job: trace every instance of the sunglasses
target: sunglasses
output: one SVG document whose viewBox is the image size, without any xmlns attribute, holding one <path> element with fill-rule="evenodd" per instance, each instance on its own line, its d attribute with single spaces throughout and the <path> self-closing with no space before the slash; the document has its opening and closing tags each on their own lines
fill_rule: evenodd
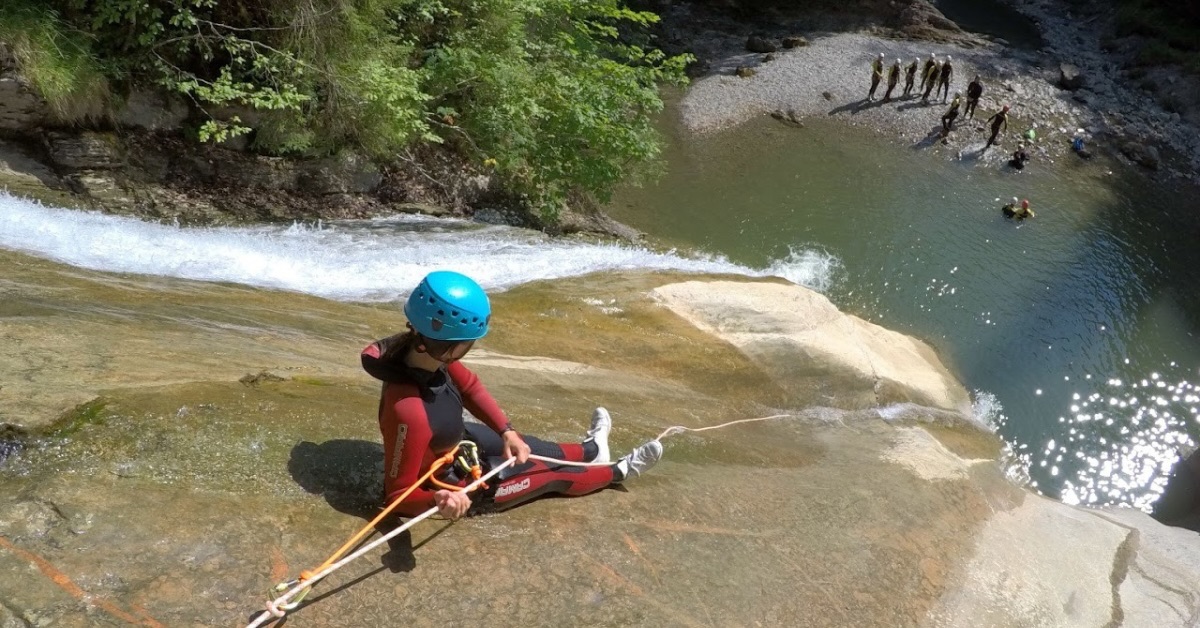
<svg viewBox="0 0 1200 628">
<path fill-rule="evenodd" d="M 441 362 L 448 363 L 462 359 L 470 350 L 473 346 L 475 340 L 455 341 L 431 339 L 418 334 L 420 345 L 424 347 L 424 353 Z"/>
</svg>

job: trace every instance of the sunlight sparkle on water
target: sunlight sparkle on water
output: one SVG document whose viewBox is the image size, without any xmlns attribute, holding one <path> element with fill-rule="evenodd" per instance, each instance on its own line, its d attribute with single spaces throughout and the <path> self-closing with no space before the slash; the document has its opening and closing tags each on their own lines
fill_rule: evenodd
<svg viewBox="0 0 1200 628">
<path fill-rule="evenodd" d="M 1194 444 L 1193 434 L 1199 433 L 1196 416 L 1200 402 L 1200 386 L 1184 379 L 1169 384 L 1159 372 L 1151 372 L 1148 377 L 1128 384 L 1120 378 L 1108 378 L 1103 385 L 1104 391 L 1076 392 L 1071 395 L 1071 416 L 1058 419 L 1069 426 L 1063 444 L 1049 439 L 1036 462 L 1039 468 L 1049 467 L 1050 476 L 1064 475 L 1061 499 L 1070 504 L 1103 505 L 1129 505 L 1147 510 L 1161 494 L 1181 446 Z M 1062 458 L 1063 453 L 1070 456 L 1065 463 Z"/>
</svg>

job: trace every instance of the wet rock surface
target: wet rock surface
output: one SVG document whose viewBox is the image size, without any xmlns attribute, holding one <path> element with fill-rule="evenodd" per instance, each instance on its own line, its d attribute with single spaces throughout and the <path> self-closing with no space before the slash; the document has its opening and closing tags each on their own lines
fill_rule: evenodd
<svg viewBox="0 0 1200 628">
<path fill-rule="evenodd" d="M 494 298 L 506 320 L 539 323 L 498 325 L 468 360 L 523 431 L 565 441 L 581 437 L 593 405 L 605 404 L 614 414 L 613 448 L 618 454 L 676 424 L 700 428 L 739 418 L 782 417 L 666 438 L 665 460 L 628 486 L 581 498 L 539 500 L 515 510 L 456 522 L 429 521 L 328 578 L 289 619 L 287 625 L 448 625 L 473 616 L 535 626 L 780 625 L 849 626 L 1106 625 L 1117 611 L 1172 627 L 1195 610 L 1197 564 L 1169 531 L 1137 513 L 1087 511 L 1047 500 L 1007 482 L 997 460 L 1001 443 L 956 410 L 960 393 L 931 352 L 901 335 L 852 323 L 798 286 L 631 273 L 523 286 Z M 239 288 L 93 273 L 22 258 L 8 304 L 25 312 L 6 361 L 65 353 L 72 361 L 31 373 L 23 395 L 39 399 L 68 379 L 90 399 L 29 439 L 29 448 L 0 467 L 0 619 L 14 625 L 240 625 L 261 610 L 270 587 L 316 565 L 375 513 L 380 489 L 382 453 L 375 424 L 377 383 L 355 370 L 358 349 L 401 324 L 391 310 Z M 140 316 L 124 304 L 151 289 L 171 291 Z M 844 351 L 801 341 L 843 328 Z M 72 311 L 79 337 L 63 339 L 55 332 L 62 311 Z M 102 320 L 106 343 L 77 342 Z M 8 405 L 3 413 L 27 418 L 54 413 Z M 870 401 L 887 379 L 891 395 Z M 807 370 L 820 389 L 802 385 Z"/>
</svg>

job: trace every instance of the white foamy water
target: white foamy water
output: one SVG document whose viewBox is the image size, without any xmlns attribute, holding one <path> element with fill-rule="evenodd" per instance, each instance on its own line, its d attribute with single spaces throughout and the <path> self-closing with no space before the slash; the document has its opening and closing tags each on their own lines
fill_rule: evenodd
<svg viewBox="0 0 1200 628">
<path fill-rule="evenodd" d="M 0 191 L 0 247 L 94 270 L 166 276 L 205 281 L 221 281 L 300 292 L 338 300 L 389 300 L 401 297 L 427 272 L 439 268 L 467 273 L 488 289 L 503 289 L 531 281 L 576 276 L 599 271 L 632 269 L 775 276 L 819 290 L 829 288 L 838 260 L 823 252 L 800 250 L 764 269 L 747 268 L 719 256 L 681 254 L 625 245 L 556 240 L 528 230 L 499 226 L 483 226 L 468 221 L 409 216 L 360 221 L 339 221 L 318 225 L 185 228 L 96 213 L 48 207 Z"/>
</svg>

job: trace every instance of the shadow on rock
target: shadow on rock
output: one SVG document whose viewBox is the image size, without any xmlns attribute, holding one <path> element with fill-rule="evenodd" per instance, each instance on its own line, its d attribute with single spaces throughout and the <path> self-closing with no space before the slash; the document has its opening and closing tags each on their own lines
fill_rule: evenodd
<svg viewBox="0 0 1200 628">
<path fill-rule="evenodd" d="M 937 103 L 913 100 L 913 101 L 902 104 L 896 107 L 898 111 L 903 111 L 915 108 L 928 109 L 937 107 Z"/>
<path fill-rule="evenodd" d="M 864 99 L 850 102 L 832 109 L 827 114 L 831 116 L 847 111 L 850 111 L 852 116 L 860 111 L 873 105 L 877 106 L 883 103 L 879 102 L 871 102 Z"/>
<path fill-rule="evenodd" d="M 1200 532 L 1200 448 L 1185 457 L 1181 455 L 1173 469 L 1162 494 L 1153 506 L 1151 516 L 1165 525 L 1184 528 Z"/>
<path fill-rule="evenodd" d="M 943 138 L 943 129 L 940 124 L 934 126 L 925 137 L 914 144 L 913 147 L 918 149 L 929 148 L 939 143 Z"/>
<path fill-rule="evenodd" d="M 383 449 L 381 444 L 358 440 L 335 439 L 319 444 L 306 441 L 299 443 L 292 449 L 287 469 L 294 480 L 307 492 L 322 496 L 331 507 L 340 512 L 370 521 L 380 513 L 383 502 Z M 389 551 L 381 557 L 382 567 L 393 572 L 410 571 L 415 567 L 414 547 L 409 533 L 405 532 L 389 540 Z M 388 516 L 375 525 L 375 529 L 381 535 L 387 535 L 401 524 L 399 516 Z"/>
<path fill-rule="evenodd" d="M 383 449 L 381 444 L 364 441 L 337 439 L 318 444 L 306 441 L 299 443 L 292 449 L 287 469 L 294 480 L 307 492 L 323 496 L 329 505 L 340 512 L 368 519 L 373 518 L 382 502 Z"/>
</svg>

